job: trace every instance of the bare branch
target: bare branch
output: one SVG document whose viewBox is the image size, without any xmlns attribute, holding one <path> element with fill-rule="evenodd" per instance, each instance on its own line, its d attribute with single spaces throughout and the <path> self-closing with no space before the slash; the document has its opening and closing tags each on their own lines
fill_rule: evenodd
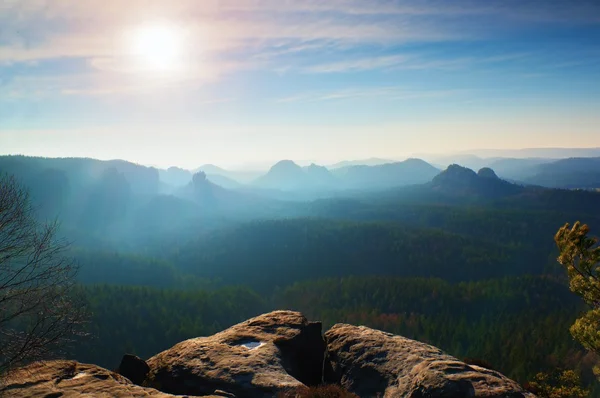
<svg viewBox="0 0 600 398">
<path fill-rule="evenodd" d="M 36 220 L 34 212 L 29 200 L 29 194 L 13 176 L 0 176 L 0 373 L 16 365 L 43 358 L 55 353 L 71 339 L 77 335 L 84 318 L 84 311 L 80 301 L 73 294 L 74 278 L 77 271 L 76 264 L 65 254 L 69 244 L 56 238 L 58 223 L 41 224 Z"/>
</svg>

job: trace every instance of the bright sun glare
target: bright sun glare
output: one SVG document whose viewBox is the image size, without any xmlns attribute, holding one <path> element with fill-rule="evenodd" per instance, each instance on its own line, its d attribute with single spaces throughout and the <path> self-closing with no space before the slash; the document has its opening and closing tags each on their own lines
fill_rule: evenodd
<svg viewBox="0 0 600 398">
<path fill-rule="evenodd" d="M 181 64 L 183 41 L 182 35 L 176 27 L 166 25 L 143 26 L 134 31 L 132 46 L 132 50 L 139 64 L 140 68 L 147 70 L 166 71 L 177 69 Z"/>
</svg>

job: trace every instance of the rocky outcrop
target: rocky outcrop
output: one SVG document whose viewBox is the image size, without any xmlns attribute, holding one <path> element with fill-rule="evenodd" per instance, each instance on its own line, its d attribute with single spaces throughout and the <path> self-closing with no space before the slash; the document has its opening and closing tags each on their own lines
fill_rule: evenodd
<svg viewBox="0 0 600 398">
<path fill-rule="evenodd" d="M 203 337 L 185 341 L 147 360 L 150 370 L 146 384 L 166 392 L 177 394 L 209 394 L 219 390 L 240 397 L 272 397 L 288 389 L 319 384 L 322 380 L 322 370 L 325 348 L 320 323 L 310 323 L 301 313 L 289 311 L 277 311 L 245 321 L 211 337 Z"/>
<path fill-rule="evenodd" d="M 211 337 L 202 337 L 184 341 L 146 361 L 132 355 L 124 355 L 117 373 L 96 366 L 70 361 L 39 362 L 12 372 L 5 378 L 0 380 L 0 397 L 42 397 L 47 398 L 91 396 L 96 397 L 136 397 L 171 398 L 177 394 L 187 396 L 246 398 L 321 396 L 342 397 L 405 397 L 413 398 L 442 397 L 534 398 L 518 384 L 495 371 L 462 362 L 429 345 L 373 329 L 342 324 L 336 325 L 322 336 L 320 322 L 309 322 L 301 313 L 289 311 L 277 311 L 245 321 Z M 309 389 L 324 382 L 332 386 Z"/>
<path fill-rule="evenodd" d="M 337 383 L 361 397 L 410 397 L 414 398 L 435 397 L 494 397 L 529 398 L 535 396 L 526 391 L 516 383 L 497 372 L 473 365 L 468 365 L 444 353 L 436 347 L 365 327 L 337 324 L 325 334 L 328 355 L 326 361 L 326 381 Z"/>
<path fill-rule="evenodd" d="M 73 398 L 77 397 L 122 398 L 142 397 L 149 398 L 173 398 L 173 395 L 163 393 L 151 388 L 146 388 L 135 385 L 129 380 L 115 373 L 94 365 L 83 364 L 73 361 L 48 361 L 35 363 L 15 371 L 0 381 L 0 397 L 21 398 Z"/>
</svg>

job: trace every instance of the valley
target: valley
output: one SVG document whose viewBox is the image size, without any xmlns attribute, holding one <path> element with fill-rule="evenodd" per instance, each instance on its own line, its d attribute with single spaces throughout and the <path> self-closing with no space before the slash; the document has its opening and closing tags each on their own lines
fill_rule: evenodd
<svg viewBox="0 0 600 398">
<path fill-rule="evenodd" d="M 124 351 L 147 357 L 187 338 L 210 335 L 250 317 L 276 309 L 298 310 L 330 326 L 339 322 L 365 325 L 433 344 L 460 358 L 484 362 L 520 382 L 531 380 L 538 372 L 564 367 L 580 371 L 585 382 L 593 384 L 592 368 L 596 359 L 570 338 L 568 327 L 585 307 L 568 289 L 563 271 L 557 263 L 553 234 L 567 221 L 583 220 L 597 230 L 600 226 L 598 211 L 600 194 L 591 190 L 560 189 L 505 181 L 488 167 L 476 172 L 455 164 L 442 171 L 421 161 L 333 169 L 302 168 L 291 163 L 278 164 L 254 185 L 239 181 L 234 189 L 222 186 L 208 174 L 177 171 L 178 179 L 163 180 L 163 171 L 123 162 L 103 162 L 90 159 L 50 159 L 0 156 L 0 169 L 14 174 L 29 186 L 40 217 L 59 215 L 62 233 L 71 243 L 71 255 L 78 261 L 78 292 L 91 313 L 89 336 L 72 345 L 72 358 L 114 369 Z"/>
</svg>

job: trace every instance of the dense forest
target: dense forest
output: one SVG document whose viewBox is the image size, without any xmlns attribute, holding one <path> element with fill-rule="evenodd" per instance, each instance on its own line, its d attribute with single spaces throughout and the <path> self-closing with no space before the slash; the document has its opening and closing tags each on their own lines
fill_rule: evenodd
<svg viewBox="0 0 600 398">
<path fill-rule="evenodd" d="M 265 196 L 263 191 L 220 187 L 200 172 L 177 187 L 160 179 L 165 172 L 120 161 L 102 162 L 89 159 L 50 159 L 0 156 L 0 171 L 13 174 L 29 189 L 40 220 L 59 219 L 61 235 L 71 242 L 69 254 L 79 263 L 76 293 L 82 297 L 91 316 L 86 325 L 89 334 L 71 344 L 73 358 L 114 369 L 126 351 L 146 358 L 186 338 L 209 335 L 252 316 L 275 309 L 296 309 L 328 326 L 340 322 L 365 325 L 431 343 L 460 358 L 486 364 L 523 383 L 532 379 L 537 372 L 561 368 L 577 370 L 588 385 L 596 383 L 591 371 L 597 360 L 569 335 L 569 326 L 586 308 L 569 290 L 566 276 L 556 260 L 558 253 L 552 237 L 564 223 L 579 220 L 600 228 L 600 192 L 551 189 L 508 183 L 486 169 L 478 173 L 454 165 L 424 184 L 379 189 L 348 190 L 314 200 L 299 201 Z"/>
</svg>

